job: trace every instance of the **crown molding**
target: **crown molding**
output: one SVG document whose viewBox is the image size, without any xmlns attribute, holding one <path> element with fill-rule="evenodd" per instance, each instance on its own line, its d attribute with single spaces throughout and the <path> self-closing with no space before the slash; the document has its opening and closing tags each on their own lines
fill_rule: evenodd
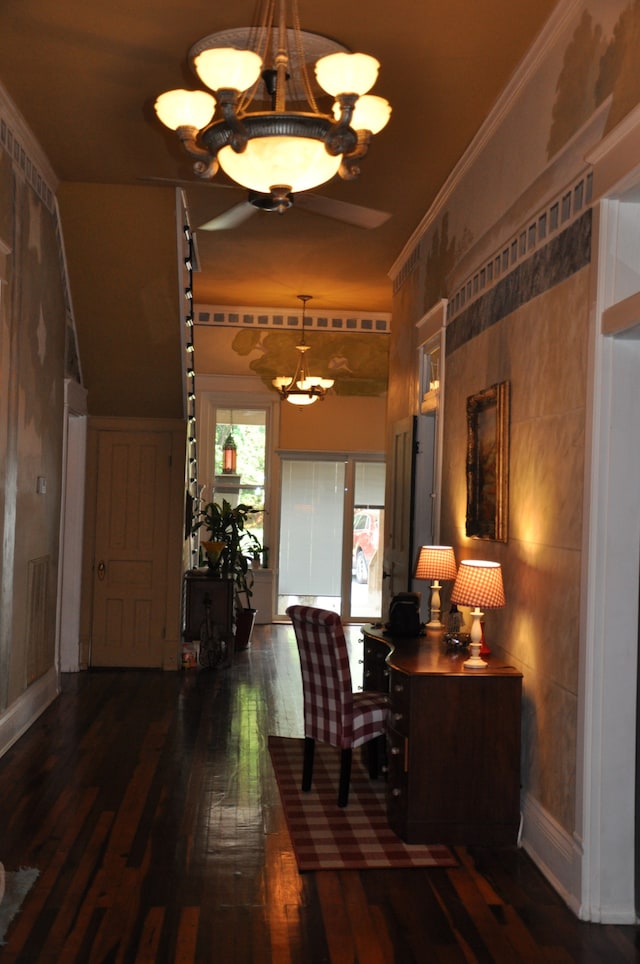
<svg viewBox="0 0 640 964">
<path fill-rule="evenodd" d="M 53 211 L 53 200 L 59 184 L 59 180 L 49 161 L 27 122 L 14 103 L 5 87 L 0 82 L 0 149 L 4 149 L 12 158 L 18 170 L 21 170 L 26 178 L 49 208 Z"/>
<path fill-rule="evenodd" d="M 428 210 L 410 237 L 388 272 L 389 277 L 394 281 L 410 258 L 423 236 L 436 221 L 463 179 L 478 159 L 486 145 L 494 136 L 507 114 L 511 111 L 523 88 L 532 78 L 550 49 L 563 32 L 567 23 L 582 5 L 583 0 L 572 0 L 558 4 L 484 121 L 467 149 L 456 164 Z"/>
</svg>

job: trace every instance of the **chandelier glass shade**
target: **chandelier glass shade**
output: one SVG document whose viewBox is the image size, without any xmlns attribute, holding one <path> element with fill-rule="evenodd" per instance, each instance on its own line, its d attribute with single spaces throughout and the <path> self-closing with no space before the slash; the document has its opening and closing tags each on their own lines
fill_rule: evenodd
<svg viewBox="0 0 640 964">
<path fill-rule="evenodd" d="M 298 353 L 297 366 L 293 376 L 276 376 L 272 381 L 273 386 L 277 389 L 282 399 L 299 406 L 311 405 L 319 399 L 323 400 L 327 392 L 334 384 L 334 380 L 311 374 L 306 369 L 306 355 L 309 349 L 304 340 L 306 302 L 311 299 L 311 295 L 298 295 L 303 305 L 302 318 L 302 334 L 301 343 L 295 347 Z"/>
<path fill-rule="evenodd" d="M 250 139 L 243 153 L 236 153 L 230 145 L 221 149 L 218 156 L 220 166 L 230 178 L 246 188 L 267 194 L 280 188 L 286 188 L 286 193 L 308 190 L 331 179 L 338 171 L 342 158 L 329 155 L 321 142 L 305 137 L 275 135 Z"/>
<path fill-rule="evenodd" d="M 372 136 L 381 131 L 390 118 L 391 108 L 385 99 L 368 93 L 376 81 L 380 63 L 369 55 L 338 50 L 318 58 L 315 63 L 316 90 L 308 74 L 303 38 L 312 38 L 334 48 L 339 45 L 300 30 L 297 0 L 263 0 L 259 25 L 242 35 L 246 50 L 225 43 L 216 44 L 216 34 L 199 42 L 192 67 L 209 91 L 176 89 L 161 94 L 154 103 L 156 113 L 161 122 L 177 133 L 187 153 L 194 159 L 194 173 L 203 178 L 212 178 L 221 167 L 232 180 L 250 190 L 277 197 L 314 188 L 338 175 L 347 180 L 359 176 L 359 160 L 366 155 Z M 263 85 L 270 100 L 270 110 L 254 109 L 264 96 Z M 288 90 L 295 91 L 296 109 L 287 109 L 286 99 Z M 318 107 L 318 100 L 328 96 L 326 110 Z M 288 6 L 293 27 L 287 27 Z M 306 103 L 305 110 L 298 110 L 302 98 Z"/>
</svg>

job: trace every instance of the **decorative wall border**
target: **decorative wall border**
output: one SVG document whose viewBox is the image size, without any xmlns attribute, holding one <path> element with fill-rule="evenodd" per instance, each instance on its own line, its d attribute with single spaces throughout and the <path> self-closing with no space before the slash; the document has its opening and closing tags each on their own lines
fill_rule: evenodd
<svg viewBox="0 0 640 964">
<path fill-rule="evenodd" d="M 302 311 L 293 312 L 291 308 L 220 307 L 207 305 L 196 305 L 194 313 L 194 324 L 206 327 L 302 330 Z M 382 312 L 352 312 L 339 309 L 311 312 L 307 310 L 305 317 L 305 330 L 338 331 L 381 334 L 389 334 L 391 330 L 391 314 Z"/>
<path fill-rule="evenodd" d="M 3 116 L 0 120 L 0 146 L 11 158 L 24 175 L 27 181 L 37 195 L 51 213 L 55 213 L 55 193 L 33 160 L 19 137 Z"/>
<path fill-rule="evenodd" d="M 589 171 L 570 187 L 563 191 L 535 215 L 488 259 L 481 267 L 475 270 L 455 292 L 449 300 L 447 315 L 449 321 L 454 318 L 468 305 L 498 283 L 515 268 L 531 257 L 533 252 L 545 246 L 578 218 L 591 203 L 593 174 Z"/>
<path fill-rule="evenodd" d="M 591 244 L 592 212 L 590 208 L 544 246 L 535 251 L 473 302 L 446 326 L 446 356 L 450 355 L 458 348 L 518 308 L 572 275 L 591 262 Z"/>
</svg>

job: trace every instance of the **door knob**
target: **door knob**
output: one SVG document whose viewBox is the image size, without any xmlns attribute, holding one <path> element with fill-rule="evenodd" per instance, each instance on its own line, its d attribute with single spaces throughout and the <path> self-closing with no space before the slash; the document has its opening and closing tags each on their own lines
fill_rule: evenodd
<svg viewBox="0 0 640 964">
<path fill-rule="evenodd" d="M 106 573 L 106 566 L 104 561 L 100 561 L 97 568 L 97 572 L 99 580 L 104 580 Z"/>
</svg>

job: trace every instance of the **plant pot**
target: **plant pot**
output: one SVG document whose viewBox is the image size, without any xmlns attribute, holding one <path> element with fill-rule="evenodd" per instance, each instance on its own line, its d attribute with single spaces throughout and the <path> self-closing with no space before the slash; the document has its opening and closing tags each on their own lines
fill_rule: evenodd
<svg viewBox="0 0 640 964">
<path fill-rule="evenodd" d="M 252 632 L 255 621 L 257 610 L 253 608 L 240 610 L 236 615 L 235 651 L 246 649 L 250 646 Z"/>
</svg>

